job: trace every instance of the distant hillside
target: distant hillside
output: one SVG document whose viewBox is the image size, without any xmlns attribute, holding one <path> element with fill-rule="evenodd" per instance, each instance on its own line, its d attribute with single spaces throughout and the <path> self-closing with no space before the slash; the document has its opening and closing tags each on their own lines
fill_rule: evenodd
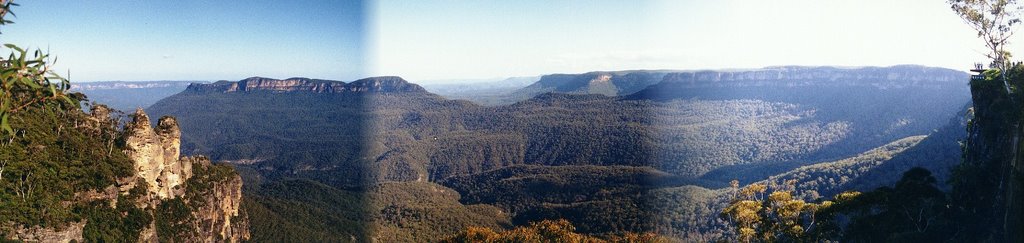
<svg viewBox="0 0 1024 243">
<path fill-rule="evenodd" d="M 765 181 L 779 185 L 788 180 L 796 180 L 796 191 L 804 193 L 807 200 L 813 200 L 819 197 L 830 198 L 838 193 L 848 190 L 869 191 L 884 186 L 889 186 L 895 183 L 903 172 L 915 167 L 921 167 L 929 170 L 941 183 L 937 183 L 941 188 L 950 189 L 947 183 L 952 177 L 953 169 L 963 160 L 960 142 L 966 138 L 966 116 L 962 113 L 957 117 L 952 118 L 948 124 L 927 135 L 907 137 L 857 155 L 852 157 L 800 167 L 771 177 Z M 813 195 L 807 194 L 813 191 Z"/>
<path fill-rule="evenodd" d="M 812 195 L 802 195 L 809 201 L 821 198 L 829 198 L 843 191 L 853 189 L 853 181 L 860 178 L 864 174 L 888 162 L 908 149 L 918 145 L 926 136 L 914 136 L 895 141 L 886 145 L 863 153 L 856 156 L 840 160 L 815 164 L 801 167 L 782 174 L 770 177 L 767 181 L 776 184 L 782 184 L 788 180 L 796 180 L 796 191 L 814 194 Z M 888 178 L 877 178 L 883 180 Z"/>
<path fill-rule="evenodd" d="M 109 107 L 126 112 L 131 111 L 137 108 L 145 108 L 162 99 L 183 91 L 190 83 L 203 83 L 207 81 L 104 81 L 100 82 L 94 82 L 74 83 L 71 91 L 80 92 L 86 94 L 90 101 L 108 105 Z"/>
<path fill-rule="evenodd" d="M 705 94 L 697 92 L 702 88 L 779 87 L 819 87 L 823 86 L 842 87 L 872 87 L 882 90 L 906 88 L 942 88 L 954 84 L 966 86 L 963 80 L 968 77 L 967 73 L 950 69 L 908 65 L 885 67 L 860 67 L 856 68 L 791 66 L 769 67 L 762 69 L 735 71 L 705 71 L 675 72 L 667 74 L 657 85 L 649 87 L 637 93 L 634 97 L 657 98 L 661 99 L 692 96 L 707 97 L 716 97 L 716 93 Z"/>
<path fill-rule="evenodd" d="M 969 110 L 971 105 L 964 105 L 958 114 L 950 119 L 946 125 L 937 129 L 916 145 L 896 155 L 888 161 L 864 173 L 857 178 L 853 178 L 852 189 L 864 191 L 871 190 L 881 186 L 887 186 L 895 183 L 902 173 L 914 167 L 920 167 L 930 170 L 939 181 L 938 186 L 946 190 L 951 189 L 949 182 L 954 176 L 954 168 L 963 161 L 963 149 L 960 143 L 967 138 L 967 123 L 971 115 Z"/>
<path fill-rule="evenodd" d="M 504 79 L 481 82 L 463 83 L 451 83 L 425 84 L 422 86 L 432 93 L 438 94 L 450 99 L 468 100 L 478 104 L 491 106 L 507 103 L 506 97 L 513 92 L 534 83 L 541 78 L 536 76 L 534 77 L 516 77 Z"/>
<path fill-rule="evenodd" d="M 770 87 L 853 86 L 872 86 L 882 89 L 891 89 L 905 87 L 922 87 L 940 85 L 951 82 L 962 82 L 968 74 L 954 70 L 910 65 L 901 65 L 888 67 L 843 67 L 781 66 L 744 70 L 714 70 L 692 71 L 646 70 L 604 72 L 591 72 L 579 74 L 554 74 L 542 76 L 537 82 L 496 99 L 490 99 L 492 104 L 508 104 L 528 99 L 547 92 L 578 94 L 600 94 L 610 96 L 625 96 L 653 98 L 671 98 L 688 94 L 684 89 L 710 88 Z"/>
<path fill-rule="evenodd" d="M 617 72 L 592 72 L 581 74 L 558 74 L 544 75 L 536 82 L 532 84 L 507 95 L 504 100 L 505 104 L 528 99 L 541 94 L 551 92 L 575 94 L 600 94 L 608 96 L 618 96 L 631 94 L 645 88 L 650 85 L 660 82 L 667 72 L 663 71 L 621 71 Z"/>
<path fill-rule="evenodd" d="M 284 80 L 252 78 L 235 82 L 222 81 L 210 84 L 197 84 L 178 94 L 167 98 L 149 108 L 155 114 L 177 114 L 201 121 L 182 123 L 183 128 L 197 131 L 183 134 L 183 151 L 187 153 L 206 153 L 216 160 L 247 164 L 257 163 L 275 168 L 301 171 L 305 168 L 336 168 L 341 171 L 358 169 L 361 154 L 373 144 L 363 144 L 376 132 L 373 128 L 376 115 L 393 116 L 401 120 L 404 113 L 374 113 L 373 107 L 386 107 L 377 103 L 408 109 L 426 109 L 421 107 L 461 106 L 469 103 L 447 101 L 397 77 L 365 78 L 348 83 L 343 82 L 306 79 L 290 79 Z M 359 184 L 359 177 L 346 177 L 347 183 Z M 434 113 L 451 114 L 443 109 L 435 109 Z M 221 152 L 215 152 L 217 148 L 226 148 Z M 437 119 L 452 120 L 451 116 Z"/>
<path fill-rule="evenodd" d="M 884 144 L 877 141 L 893 141 L 907 136 L 929 134 L 934 129 L 944 126 L 962 110 L 963 104 L 968 103 L 970 97 L 963 80 L 967 79 L 967 73 L 947 69 L 906 65 L 902 66 L 851 68 L 821 67 L 776 67 L 759 70 L 724 72 L 705 71 L 667 74 L 662 82 L 624 98 L 634 100 L 648 100 L 661 101 L 685 99 L 710 100 L 725 100 L 750 99 L 799 105 L 813 111 L 815 121 L 842 122 L 849 125 L 850 134 L 860 134 L 836 141 L 835 146 L 811 157 L 821 161 L 840 159 L 853 154 L 838 157 L 827 154 L 837 151 L 864 151 Z M 794 167 L 751 167 L 719 170 L 705 175 L 707 179 L 721 180 L 744 177 L 735 174 L 736 171 L 762 171 L 765 176 L 778 173 Z"/>
</svg>

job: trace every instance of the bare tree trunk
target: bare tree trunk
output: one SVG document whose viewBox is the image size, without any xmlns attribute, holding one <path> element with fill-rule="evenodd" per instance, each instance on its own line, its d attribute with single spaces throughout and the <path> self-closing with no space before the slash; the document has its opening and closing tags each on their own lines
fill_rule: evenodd
<svg viewBox="0 0 1024 243">
<path fill-rule="evenodd" d="M 31 180 L 32 173 L 28 172 L 27 174 L 22 176 L 22 177 L 19 181 L 18 187 L 16 191 L 16 195 L 22 198 L 23 201 L 27 201 L 27 199 L 31 197 L 32 189 L 33 191 L 34 184 Z"/>
</svg>

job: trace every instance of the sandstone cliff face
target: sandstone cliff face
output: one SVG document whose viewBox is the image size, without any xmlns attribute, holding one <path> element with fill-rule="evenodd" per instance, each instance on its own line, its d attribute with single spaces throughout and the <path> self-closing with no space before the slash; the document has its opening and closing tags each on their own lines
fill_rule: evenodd
<svg viewBox="0 0 1024 243">
<path fill-rule="evenodd" d="M 198 198 L 193 198 L 193 200 L 199 200 L 200 207 L 192 213 L 197 220 L 193 222 L 193 228 L 198 230 L 197 237 L 189 241 L 202 242 L 216 242 L 220 241 L 229 242 L 239 242 L 250 238 L 248 219 L 242 214 L 240 209 L 242 196 L 241 192 L 242 186 L 242 178 L 236 175 L 214 185 L 206 194 Z"/>
<path fill-rule="evenodd" d="M 158 199 L 167 199 L 182 195 L 184 191 L 182 184 L 192 176 L 191 163 L 183 163 L 180 158 L 180 131 L 174 117 L 164 117 L 159 120 L 155 130 L 151 125 L 149 117 L 139 108 L 133 116 L 133 120 L 125 128 L 129 135 L 126 140 L 126 144 L 130 151 L 125 151 L 135 163 L 134 167 L 137 171 L 136 176 L 142 179 L 149 184 L 148 191 Z"/>
<path fill-rule="evenodd" d="M 340 81 L 325 80 L 304 78 L 291 78 L 282 80 L 259 77 L 249 78 L 235 82 L 221 81 L 210 84 L 193 83 L 185 90 L 192 92 L 215 92 L 224 93 L 247 92 L 273 92 L 277 93 L 288 92 L 329 93 L 368 92 L 426 92 L 423 88 L 415 84 L 410 83 L 398 77 L 388 76 L 384 77 L 375 77 L 362 79 L 347 83 Z"/>
</svg>

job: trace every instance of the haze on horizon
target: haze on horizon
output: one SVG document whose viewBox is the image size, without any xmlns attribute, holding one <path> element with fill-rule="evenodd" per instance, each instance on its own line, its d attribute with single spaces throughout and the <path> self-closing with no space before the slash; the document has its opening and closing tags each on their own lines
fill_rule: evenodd
<svg viewBox="0 0 1024 243">
<path fill-rule="evenodd" d="M 767 2 L 734 0 L 718 1 L 539 1 L 310 1 L 294 2 L 266 1 L 169 1 L 147 2 L 34 0 L 20 2 L 23 6 L 15 8 L 16 24 L 2 27 L 4 42 L 50 50 L 58 59 L 57 70 L 70 70 L 74 81 L 128 80 L 236 80 L 252 76 L 283 78 L 299 76 L 353 81 L 366 76 L 398 75 L 417 83 L 490 79 L 558 73 L 644 69 L 741 69 L 783 65 L 884 66 L 914 64 L 964 70 L 985 59 L 983 42 L 950 9 L 946 1 L 922 0 L 896 1 L 826 1 L 788 0 Z M 1019 42 L 1009 48 L 1012 53 L 1024 53 Z"/>
</svg>

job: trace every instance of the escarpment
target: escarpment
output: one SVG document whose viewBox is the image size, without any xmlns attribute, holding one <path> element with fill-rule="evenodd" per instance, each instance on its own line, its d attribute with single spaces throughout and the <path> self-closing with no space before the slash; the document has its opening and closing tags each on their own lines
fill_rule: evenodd
<svg viewBox="0 0 1024 243">
<path fill-rule="evenodd" d="M 966 228 L 969 234 L 985 241 L 1002 242 L 1019 242 L 1024 241 L 1024 196 L 1024 159 L 1021 138 L 1024 134 L 1024 115 L 1020 108 L 1024 103 L 1024 92 L 1006 90 L 1018 90 L 1024 83 L 1024 65 L 1019 64 L 1008 70 L 1005 83 L 995 69 L 972 78 L 970 84 L 973 104 L 972 115 L 967 127 L 967 136 L 963 142 L 964 160 L 956 172 L 965 179 L 954 181 L 954 198 L 961 202 L 960 206 L 971 212 L 962 224 L 971 226 Z"/>
<path fill-rule="evenodd" d="M 198 83 L 193 83 L 186 88 L 186 92 L 205 93 L 231 93 L 264 92 L 280 93 L 293 92 L 318 93 L 350 93 L 373 92 L 395 93 L 410 92 L 425 92 L 427 91 L 418 85 L 410 83 L 400 77 L 390 76 L 384 76 L 360 79 L 349 83 L 339 81 L 303 78 L 290 78 L 282 80 L 260 77 L 252 77 L 235 82 L 227 81 L 220 81 L 208 84 Z"/>
</svg>

